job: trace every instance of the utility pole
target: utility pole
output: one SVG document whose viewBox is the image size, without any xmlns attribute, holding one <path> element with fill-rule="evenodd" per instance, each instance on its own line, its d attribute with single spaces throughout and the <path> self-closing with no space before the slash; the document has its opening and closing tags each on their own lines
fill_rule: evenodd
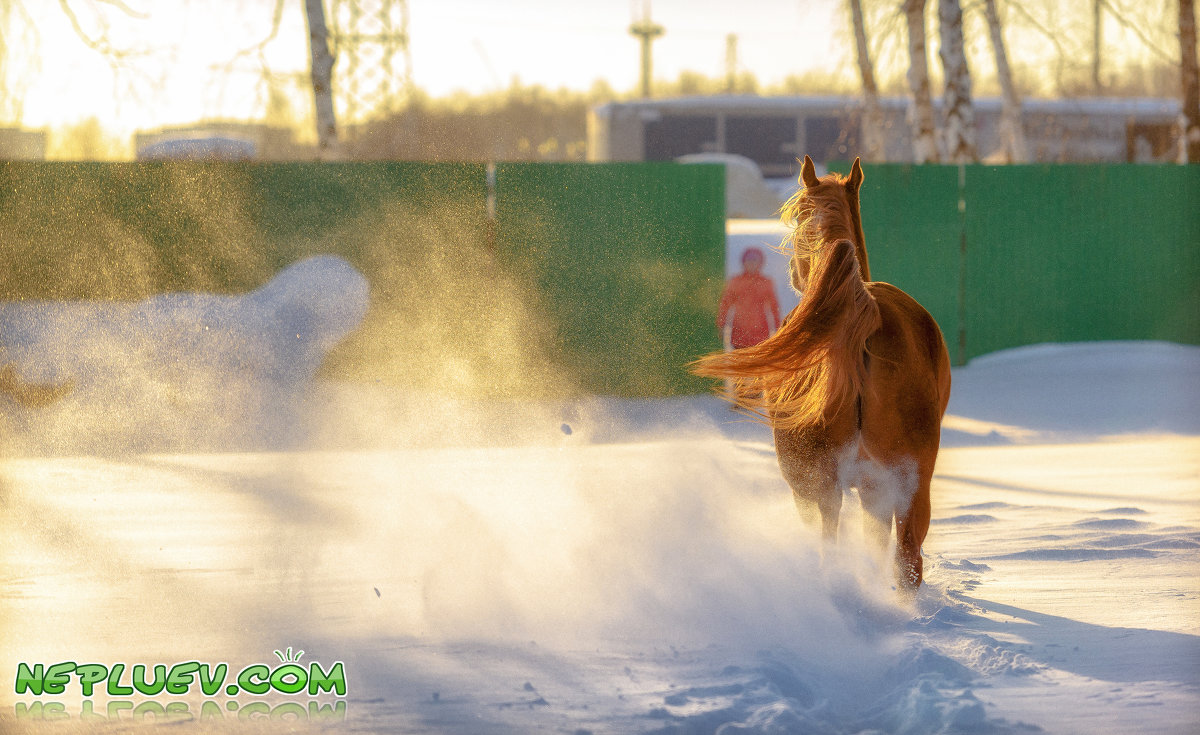
<svg viewBox="0 0 1200 735">
<path fill-rule="evenodd" d="M 650 17 L 650 1 L 646 0 L 643 9 L 643 18 L 639 21 L 635 21 L 630 27 L 629 32 L 634 36 L 640 39 L 641 45 L 641 96 L 648 99 L 651 95 L 652 64 L 651 59 L 651 45 L 654 40 L 665 33 L 665 29 L 661 26 L 653 23 Z"/>
<path fill-rule="evenodd" d="M 737 46 L 738 38 L 737 34 L 728 34 L 726 38 L 726 57 L 725 61 L 726 71 L 726 93 L 732 94 L 736 91 L 737 81 Z"/>
</svg>

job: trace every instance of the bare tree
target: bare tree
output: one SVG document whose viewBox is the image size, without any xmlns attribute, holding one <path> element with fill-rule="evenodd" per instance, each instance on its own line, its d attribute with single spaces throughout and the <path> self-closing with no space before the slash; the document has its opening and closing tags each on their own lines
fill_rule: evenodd
<svg viewBox="0 0 1200 735">
<path fill-rule="evenodd" d="M 149 76 L 134 61 L 150 58 L 154 53 L 153 48 L 128 46 L 114 40 L 108 11 L 133 19 L 147 19 L 147 15 L 136 10 L 121 0 L 58 0 L 59 8 L 80 41 L 96 53 L 112 70 L 114 85 L 123 86 L 126 94 L 137 95 L 139 82 L 149 82 Z M 0 0 L 0 121 L 21 125 L 24 109 L 24 94 L 40 72 L 41 40 L 36 21 L 27 9 L 28 0 Z M 80 18 L 80 8 L 86 12 L 84 18 Z M 13 53 L 18 47 L 22 53 Z"/>
<path fill-rule="evenodd" d="M 1092 57 L 1091 76 L 1093 92 L 1098 95 L 1102 89 L 1101 71 L 1102 27 L 1102 0 L 1093 0 L 1092 29 Z"/>
<path fill-rule="evenodd" d="M 309 31 L 311 62 L 311 72 L 318 142 L 318 156 L 323 160 L 333 157 L 337 154 L 337 131 L 333 97 L 332 73 L 335 60 L 329 48 L 329 37 L 322 0 L 305 0 L 306 15 Z"/>
<path fill-rule="evenodd" d="M 984 8 L 989 28 L 989 34 L 995 58 L 998 77 L 1002 92 L 1002 107 L 999 129 L 1002 145 L 1008 161 L 1013 164 L 1028 161 L 1028 153 L 1022 123 L 1021 101 L 1016 91 L 1008 61 L 1007 54 L 995 0 L 985 0 Z"/>
<path fill-rule="evenodd" d="M 31 70 L 19 68 L 22 61 L 26 67 L 37 61 L 36 55 L 10 53 L 13 47 L 33 47 L 37 45 L 35 25 L 22 4 L 11 0 L 0 0 L 0 34 L 0 123 L 21 124 L 24 110 L 24 95 L 27 89 Z"/>
<path fill-rule="evenodd" d="M 1180 162 L 1200 163 L 1200 71 L 1197 59 L 1197 42 L 1195 8 L 1193 0 L 1179 0 L 1179 32 L 1181 52 L 1182 106 L 1182 134 L 1180 144 Z"/>
<path fill-rule="evenodd" d="M 944 134 L 946 161 L 954 163 L 966 163 L 978 160 L 975 138 L 974 110 L 971 95 L 971 79 L 965 55 L 961 8 L 958 0 L 939 0 L 940 55 L 944 71 L 945 87 L 943 96 Z"/>
<path fill-rule="evenodd" d="M 857 59 L 863 91 L 864 107 L 862 130 L 862 156 L 865 161 L 886 161 L 886 151 L 883 115 L 872 63 L 870 57 L 861 0 L 849 0 L 854 34 L 856 45 Z"/>
<path fill-rule="evenodd" d="M 908 28 L 908 44 L 910 61 L 907 78 L 912 96 L 912 102 L 909 109 L 909 120 L 913 130 L 913 143 L 914 161 L 918 163 L 937 162 L 939 158 L 935 120 L 931 98 L 926 47 L 925 20 L 925 0 L 902 0 Z"/>
</svg>

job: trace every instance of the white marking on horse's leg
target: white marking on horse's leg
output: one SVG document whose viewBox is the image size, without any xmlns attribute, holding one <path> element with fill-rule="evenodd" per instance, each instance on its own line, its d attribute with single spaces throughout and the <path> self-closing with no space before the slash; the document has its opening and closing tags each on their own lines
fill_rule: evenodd
<svg viewBox="0 0 1200 735">
<path fill-rule="evenodd" d="M 886 463 L 873 456 L 862 441 L 860 434 L 838 453 L 838 466 L 839 486 L 857 488 L 863 511 L 863 529 L 865 538 L 874 546 L 881 559 L 886 558 L 891 546 L 893 521 L 907 515 L 917 488 L 918 477 L 916 460 L 906 457 Z"/>
<path fill-rule="evenodd" d="M 875 551 L 883 558 L 889 550 L 892 536 L 893 506 L 889 493 L 883 490 L 890 478 L 882 482 L 878 474 L 873 472 L 867 472 L 860 480 L 858 488 L 863 510 L 863 529 L 864 537 L 875 545 Z"/>
</svg>

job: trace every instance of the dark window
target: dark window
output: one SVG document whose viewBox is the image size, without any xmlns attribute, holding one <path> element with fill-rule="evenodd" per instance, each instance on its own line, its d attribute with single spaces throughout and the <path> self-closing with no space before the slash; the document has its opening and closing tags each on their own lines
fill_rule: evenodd
<svg viewBox="0 0 1200 735">
<path fill-rule="evenodd" d="M 645 160 L 654 161 L 669 161 L 683 155 L 714 150 L 717 126 L 715 117 L 707 116 L 667 116 L 645 124 Z"/>
<path fill-rule="evenodd" d="M 741 155 L 754 160 L 766 176 L 786 176 L 791 170 L 797 154 L 796 141 L 796 121 L 794 117 L 726 117 L 725 138 L 725 152 Z"/>
<path fill-rule="evenodd" d="M 804 152 L 818 162 L 825 162 L 833 160 L 845 160 L 858 154 L 858 126 L 856 122 L 834 117 L 809 117 L 804 120 L 806 151 Z"/>
</svg>

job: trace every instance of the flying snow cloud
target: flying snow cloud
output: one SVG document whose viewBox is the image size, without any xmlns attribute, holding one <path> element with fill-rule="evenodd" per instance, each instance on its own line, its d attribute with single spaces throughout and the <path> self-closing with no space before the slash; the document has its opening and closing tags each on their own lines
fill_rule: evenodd
<svg viewBox="0 0 1200 735">
<path fill-rule="evenodd" d="M 328 351 L 359 324 L 367 310 L 369 287 L 363 275 L 336 256 L 317 256 L 290 265 L 259 289 L 241 296 L 188 293 L 163 294 L 135 302 L 14 302 L 0 304 L 0 331 L 4 336 L 4 357 L 28 381 L 74 381 L 74 390 L 57 405 L 35 412 L 17 412 L 12 419 L 26 424 L 28 442 L 18 452 L 80 452 L 199 447 L 288 433 L 290 404 L 305 393 Z"/>
</svg>

